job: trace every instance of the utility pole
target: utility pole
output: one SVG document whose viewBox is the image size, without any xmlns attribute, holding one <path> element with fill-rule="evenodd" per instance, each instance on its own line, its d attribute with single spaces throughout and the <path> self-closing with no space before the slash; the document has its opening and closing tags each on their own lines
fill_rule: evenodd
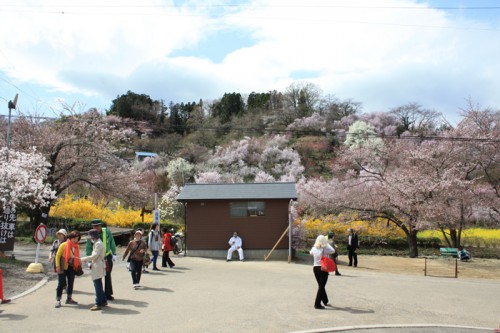
<svg viewBox="0 0 500 333">
<path fill-rule="evenodd" d="M 7 137 L 7 162 L 9 159 L 10 141 L 10 137 L 11 117 L 11 110 L 16 108 L 18 98 L 18 94 L 17 93 L 13 101 L 9 101 L 8 104 L 9 113 L 8 118 Z"/>
</svg>

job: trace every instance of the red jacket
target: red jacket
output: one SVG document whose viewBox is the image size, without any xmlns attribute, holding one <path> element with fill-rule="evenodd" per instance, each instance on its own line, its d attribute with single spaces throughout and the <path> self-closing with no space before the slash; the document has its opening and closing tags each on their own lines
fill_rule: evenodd
<svg viewBox="0 0 500 333">
<path fill-rule="evenodd" d="M 163 251 L 172 251 L 173 249 L 173 248 L 170 243 L 170 242 L 172 235 L 171 233 L 165 232 L 163 236 Z"/>
</svg>

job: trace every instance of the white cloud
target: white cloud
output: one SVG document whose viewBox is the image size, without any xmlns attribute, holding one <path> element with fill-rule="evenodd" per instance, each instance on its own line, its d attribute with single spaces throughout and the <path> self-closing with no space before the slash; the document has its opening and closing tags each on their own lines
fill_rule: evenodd
<svg viewBox="0 0 500 333">
<path fill-rule="evenodd" d="M 102 1 L 88 0 L 53 6 L 53 1 L 15 1 L 12 6 L 0 5 L 0 71 L 7 75 L 8 81 L 25 82 L 52 90 L 92 95 L 108 101 L 105 107 L 118 95 L 131 91 L 148 94 L 155 99 L 178 102 L 221 97 L 226 92 L 263 92 L 273 89 L 282 90 L 292 82 L 296 72 L 317 73 L 307 80 L 317 83 L 326 94 L 334 94 L 341 98 L 352 98 L 363 103 L 366 111 L 384 110 L 411 101 L 416 101 L 429 108 L 454 110 L 469 96 L 484 105 L 500 105 L 500 97 L 496 97 L 500 82 L 496 75 L 500 65 L 498 40 L 500 27 L 464 16 L 464 12 L 428 8 L 427 4 L 409 0 L 357 0 L 341 1 L 257 0 L 241 6 L 224 6 L 224 2 L 188 1 L 181 3 L 170 1 Z M 222 61 L 211 60 L 188 52 L 202 41 L 217 36 L 217 31 L 240 31 L 242 36 L 252 36 L 253 43 L 227 54 Z M 171 56 L 178 50 L 184 50 L 189 56 Z"/>
</svg>

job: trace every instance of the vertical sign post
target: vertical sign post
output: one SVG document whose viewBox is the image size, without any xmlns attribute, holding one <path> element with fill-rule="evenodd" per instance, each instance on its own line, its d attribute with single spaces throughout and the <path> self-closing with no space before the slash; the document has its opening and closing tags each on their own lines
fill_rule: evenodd
<svg viewBox="0 0 500 333">
<path fill-rule="evenodd" d="M 36 229 L 34 237 L 37 243 L 37 246 L 35 258 L 35 263 L 31 263 L 28 267 L 26 271 L 30 273 L 43 273 L 44 271 L 42 263 L 38 263 L 38 260 L 40 248 L 40 244 L 44 242 L 47 236 L 48 230 L 45 224 L 41 223 Z"/>
</svg>

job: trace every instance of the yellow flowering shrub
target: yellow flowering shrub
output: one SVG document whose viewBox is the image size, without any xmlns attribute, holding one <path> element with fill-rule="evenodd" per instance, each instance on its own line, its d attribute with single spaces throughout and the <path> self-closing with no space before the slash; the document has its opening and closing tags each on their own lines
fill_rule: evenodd
<svg viewBox="0 0 500 333">
<path fill-rule="evenodd" d="M 329 231 L 333 231 L 335 235 L 339 234 L 340 235 L 347 234 L 347 229 L 352 228 L 358 231 L 358 234 L 365 236 L 382 237 L 405 237 L 404 232 L 398 227 L 392 223 L 388 223 L 386 219 L 377 219 L 374 221 L 364 221 L 354 214 L 349 215 L 343 214 L 338 215 L 328 215 L 317 218 L 311 218 L 304 221 L 304 227 L 309 238 L 313 238 L 320 234 L 326 235 Z"/>
<path fill-rule="evenodd" d="M 75 199 L 70 195 L 66 195 L 65 197 L 59 198 L 51 208 L 49 215 L 56 217 L 70 218 L 92 220 L 90 219 L 99 218 L 105 221 L 109 226 L 124 227 L 132 227 L 132 224 L 136 222 L 142 221 L 141 210 L 136 210 L 129 208 L 125 208 L 119 205 L 116 208 L 112 209 L 106 206 L 103 200 L 96 203 L 89 199 L 81 198 Z M 144 216 L 144 222 L 153 223 L 153 213 L 146 213 Z"/>
</svg>

